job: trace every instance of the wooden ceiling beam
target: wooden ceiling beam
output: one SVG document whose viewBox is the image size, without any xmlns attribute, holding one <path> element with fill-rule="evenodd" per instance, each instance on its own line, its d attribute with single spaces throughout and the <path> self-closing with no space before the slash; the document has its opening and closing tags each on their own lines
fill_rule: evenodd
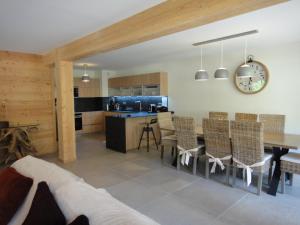
<svg viewBox="0 0 300 225">
<path fill-rule="evenodd" d="M 228 18 L 242 14 L 287 1 L 288 0 L 169 0 L 160 4 L 96 32 L 74 41 L 64 46 L 54 50 L 45 56 L 45 62 L 49 64 L 54 62 L 56 58 L 72 61 L 98 53 L 102 53 L 161 37 L 167 35 Z"/>
</svg>

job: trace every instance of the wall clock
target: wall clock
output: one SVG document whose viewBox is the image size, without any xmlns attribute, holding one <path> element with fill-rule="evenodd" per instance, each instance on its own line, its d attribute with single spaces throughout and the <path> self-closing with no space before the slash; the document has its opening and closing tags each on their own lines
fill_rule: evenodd
<svg viewBox="0 0 300 225">
<path fill-rule="evenodd" d="M 235 73 L 234 80 L 237 89 L 243 93 L 248 94 L 254 94 L 259 92 L 263 90 L 266 86 L 268 82 L 269 78 L 269 73 L 267 68 L 263 63 L 256 61 L 253 60 L 253 56 L 249 55 L 248 58 L 247 64 L 249 64 L 254 70 L 255 77 L 245 78 L 243 78 L 237 77 L 237 72 Z"/>
</svg>

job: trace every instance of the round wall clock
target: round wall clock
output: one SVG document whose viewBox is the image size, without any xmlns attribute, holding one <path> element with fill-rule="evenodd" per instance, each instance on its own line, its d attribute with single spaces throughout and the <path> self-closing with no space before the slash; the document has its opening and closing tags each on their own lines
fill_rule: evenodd
<svg viewBox="0 0 300 225">
<path fill-rule="evenodd" d="M 253 56 L 249 56 L 247 64 L 251 66 L 254 70 L 254 77 L 242 78 L 238 77 L 236 72 L 234 78 L 234 81 L 237 88 L 237 89 L 243 93 L 248 94 L 254 94 L 259 92 L 263 90 L 267 84 L 269 78 L 269 74 L 268 70 L 266 66 L 260 62 L 252 60 Z"/>
</svg>

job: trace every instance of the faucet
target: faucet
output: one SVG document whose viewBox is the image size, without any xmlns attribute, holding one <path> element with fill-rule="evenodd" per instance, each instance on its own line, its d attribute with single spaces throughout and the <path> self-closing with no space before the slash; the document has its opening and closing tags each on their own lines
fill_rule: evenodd
<svg viewBox="0 0 300 225">
<path fill-rule="evenodd" d="M 142 109 L 142 102 L 140 101 L 135 101 L 135 103 L 139 103 L 139 110 L 141 113 Z"/>
</svg>

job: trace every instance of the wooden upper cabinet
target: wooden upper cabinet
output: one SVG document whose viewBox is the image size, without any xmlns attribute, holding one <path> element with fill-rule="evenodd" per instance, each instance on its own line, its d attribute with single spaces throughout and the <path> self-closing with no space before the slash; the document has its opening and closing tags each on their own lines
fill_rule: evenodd
<svg viewBox="0 0 300 225">
<path fill-rule="evenodd" d="M 82 82 L 80 78 L 74 78 L 74 87 L 78 87 L 79 89 L 79 97 L 99 97 L 101 96 L 101 92 L 100 81 L 99 79 L 91 79 L 90 82 Z"/>
<path fill-rule="evenodd" d="M 159 88 L 160 95 L 167 96 L 168 94 L 168 74 L 164 72 L 157 72 L 155 73 L 143 74 L 139 75 L 125 76 L 112 78 L 108 80 L 108 88 L 118 89 L 119 88 L 140 87 L 144 86 L 144 87 L 157 85 Z"/>
</svg>

